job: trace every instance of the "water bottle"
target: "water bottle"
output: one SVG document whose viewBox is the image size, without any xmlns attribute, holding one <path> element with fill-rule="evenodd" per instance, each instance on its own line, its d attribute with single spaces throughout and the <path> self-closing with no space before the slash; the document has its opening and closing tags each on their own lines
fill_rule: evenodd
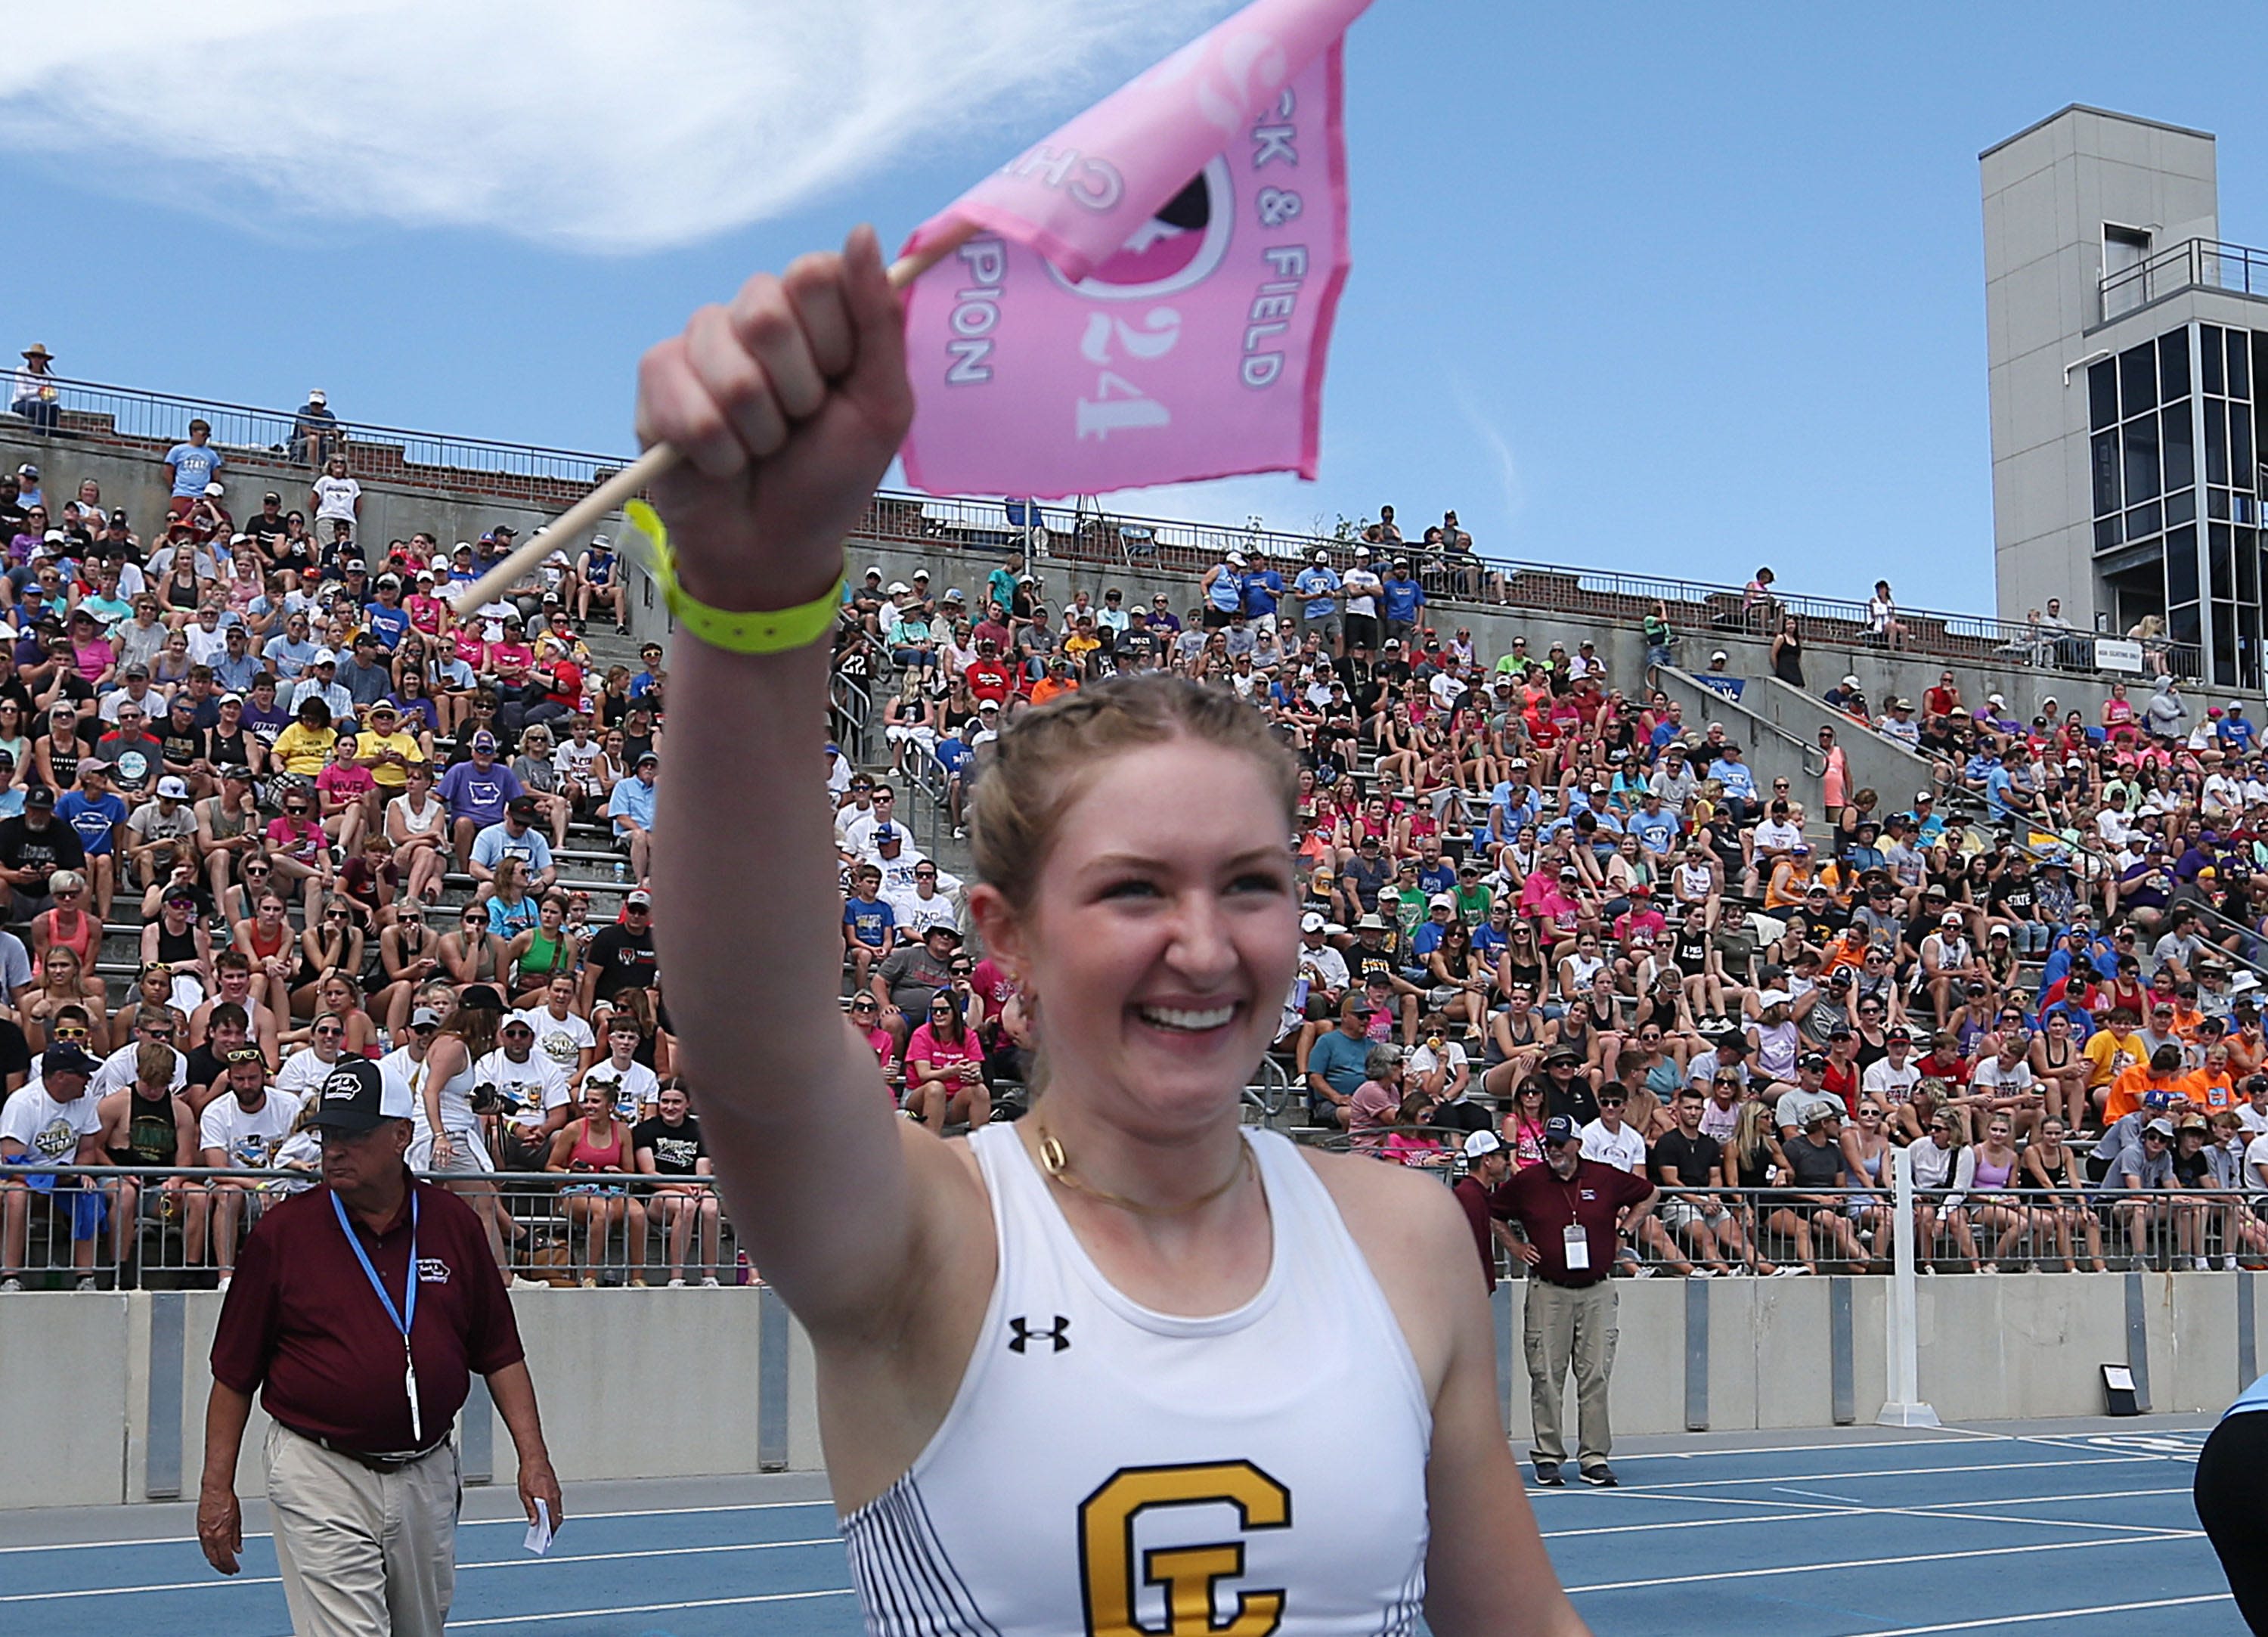
<svg viewBox="0 0 2268 1637">
<path fill-rule="evenodd" d="M 613 866 L 613 881 L 618 885 L 626 884 L 628 878 L 626 865 L 618 859 Z"/>
</svg>

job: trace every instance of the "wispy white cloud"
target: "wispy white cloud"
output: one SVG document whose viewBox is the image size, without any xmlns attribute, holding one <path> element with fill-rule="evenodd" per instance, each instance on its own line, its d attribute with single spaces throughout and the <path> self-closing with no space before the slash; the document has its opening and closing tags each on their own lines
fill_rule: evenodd
<svg viewBox="0 0 2268 1637">
<path fill-rule="evenodd" d="M 1527 494 L 1519 461 L 1504 432 L 1485 413 L 1463 372 L 1452 369 L 1447 373 L 1451 400 L 1495 465 L 1505 523 L 1516 526 L 1526 506 Z"/>
<path fill-rule="evenodd" d="M 588 251 L 635 251 L 681 244 L 784 212 L 938 139 L 1041 110 L 1064 114 L 1224 13 L 1224 0 L 216 0 L 187 9 L 173 0 L 11 7 L 8 52 L 0 55 L 0 147 L 48 153 L 177 204 L 224 206 L 239 191 L 303 218 L 485 227 Z"/>
</svg>

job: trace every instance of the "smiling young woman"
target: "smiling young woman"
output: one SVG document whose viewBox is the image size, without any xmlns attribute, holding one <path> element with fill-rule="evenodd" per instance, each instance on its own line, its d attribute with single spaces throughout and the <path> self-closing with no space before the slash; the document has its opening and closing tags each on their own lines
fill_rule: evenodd
<svg viewBox="0 0 2268 1637">
<path fill-rule="evenodd" d="M 682 1055 L 731 1215 L 814 1340 L 829 1472 L 872 1631 L 1016 1633 L 1137 1630 L 1165 1607 L 1174 1626 L 1302 1634 L 1415 1630 L 1564 1637 L 1585 1629 L 1554 1580 L 1503 1434 L 1489 1315 L 1462 1215 L 1443 1189 L 1400 1168 L 1307 1152 L 1240 1125 L 1241 1091 L 1273 1033 L 1297 956 L 1292 769 L 1256 715 L 1230 695 L 1164 676 L 1086 688 L 1018 719 L 976 786 L 974 918 L 1035 1029 L 1043 1091 L 1030 1118 L 951 1142 L 890 1114 L 872 1049 L 841 1018 L 836 856 L 825 807 L 777 797 L 817 763 L 828 672 L 826 645 L 740 652 L 740 632 L 832 599 L 848 533 L 903 434 L 910 412 L 898 306 L 865 229 L 842 256 L 807 256 L 648 353 L 641 372 L 640 434 L 685 451 L 687 463 L 656 486 L 683 595 L 718 608 L 715 646 L 687 619 L 671 666 L 671 767 L 661 780 L 656 933 Z"/>
</svg>

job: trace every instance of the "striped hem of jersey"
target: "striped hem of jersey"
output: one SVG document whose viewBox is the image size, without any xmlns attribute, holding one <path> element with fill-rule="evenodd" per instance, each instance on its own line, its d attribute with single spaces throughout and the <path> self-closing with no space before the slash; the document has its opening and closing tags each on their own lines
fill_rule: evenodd
<svg viewBox="0 0 2268 1637">
<path fill-rule="evenodd" d="M 1384 1619 L 1376 1629 L 1380 1637 L 1411 1637 L 1418 1631 L 1423 1606 L 1425 1586 L 1425 1568 L 1422 1559 L 1395 1599 L 1388 1604 Z"/>
<path fill-rule="evenodd" d="M 998 1637 L 943 1548 L 910 1473 L 843 1522 L 852 1573 L 865 1609 L 867 1629 L 875 1637 Z"/>
</svg>

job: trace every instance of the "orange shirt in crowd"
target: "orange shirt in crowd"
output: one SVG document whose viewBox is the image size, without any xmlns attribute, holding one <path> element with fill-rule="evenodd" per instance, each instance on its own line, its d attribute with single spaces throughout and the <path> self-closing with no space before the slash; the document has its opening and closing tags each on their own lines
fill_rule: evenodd
<svg viewBox="0 0 2268 1637">
<path fill-rule="evenodd" d="M 2106 1126 L 2142 1106 L 2143 1095 L 2154 1089 L 2169 1092 L 2186 1101 L 2191 1097 L 2191 1084 L 2197 1077 L 2186 1072 L 2158 1076 L 2145 1065 L 2139 1064 L 2122 1072 L 2112 1083 L 2106 1100 L 2103 1117 Z"/>
</svg>

